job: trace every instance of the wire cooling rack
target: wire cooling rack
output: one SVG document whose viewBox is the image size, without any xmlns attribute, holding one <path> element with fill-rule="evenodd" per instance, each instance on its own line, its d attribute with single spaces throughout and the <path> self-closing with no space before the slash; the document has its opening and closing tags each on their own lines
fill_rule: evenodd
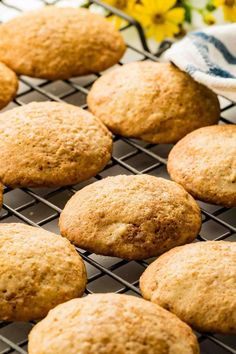
<svg viewBox="0 0 236 354">
<path fill-rule="evenodd" d="M 166 160 L 172 145 L 153 145 L 131 139 L 122 138 L 117 136 L 114 139 L 114 147 L 112 159 L 106 168 L 97 176 L 87 181 L 71 187 L 52 189 L 43 188 L 39 189 L 4 189 L 4 202 L 1 214 L 1 222 L 20 222 L 39 227 L 58 233 L 58 217 L 67 200 L 78 190 L 91 183 L 102 178 L 119 174 L 138 174 L 145 173 L 169 179 L 166 167 Z M 152 260 L 138 261 L 126 261 L 118 258 L 98 256 L 82 250 L 78 250 L 86 263 L 88 278 L 86 293 L 111 292 L 130 294 L 136 296 L 140 296 L 138 285 L 139 278 L 145 268 Z M 5 110 L 34 101 L 62 101 L 86 108 L 86 96 L 94 82 L 102 73 L 82 77 L 52 82 L 20 76 L 20 85 L 17 97 Z M 236 241 L 236 208 L 229 209 L 200 202 L 202 210 L 203 225 L 197 241 L 214 240 L 221 240 Z M 169 46 L 169 42 L 163 42 L 155 56 L 149 52 L 149 48 L 141 27 L 133 19 L 106 5 L 97 0 L 90 1 L 89 7 L 95 4 L 102 9 L 109 10 L 108 16 L 115 13 L 125 19 L 126 23 L 121 30 L 127 42 L 127 51 L 119 65 L 136 60 L 158 60 L 157 57 Z M 16 353 L 27 354 L 27 335 L 35 323 L 12 323 L 0 322 L 0 354 Z M 226 336 L 210 334 L 197 334 L 201 349 L 201 354 L 236 354 L 236 338 L 232 336 Z M 38 8 L 49 4 L 62 5 L 77 5 L 75 0 L 64 1 L 60 0 L 53 1 L 33 0 L 0 0 L 0 21 L 3 21 L 24 11 L 27 3 L 27 7 Z M 221 107 L 221 124 L 236 123 L 236 104 L 220 97 Z"/>
</svg>

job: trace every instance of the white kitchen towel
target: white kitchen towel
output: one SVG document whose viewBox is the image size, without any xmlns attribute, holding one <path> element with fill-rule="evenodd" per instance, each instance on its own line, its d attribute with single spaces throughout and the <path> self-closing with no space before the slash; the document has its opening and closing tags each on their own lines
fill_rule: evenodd
<svg viewBox="0 0 236 354">
<path fill-rule="evenodd" d="M 182 70 L 188 73 L 197 81 L 207 86 L 217 93 L 235 102 L 236 102 L 236 23 L 217 26 L 212 26 L 200 31 L 190 32 L 185 38 L 174 44 L 170 49 L 166 51 L 164 58 L 172 62 Z"/>
</svg>

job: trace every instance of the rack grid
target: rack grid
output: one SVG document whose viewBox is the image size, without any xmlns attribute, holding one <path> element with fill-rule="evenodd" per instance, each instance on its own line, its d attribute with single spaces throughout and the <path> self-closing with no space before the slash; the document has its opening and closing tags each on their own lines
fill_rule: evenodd
<svg viewBox="0 0 236 354">
<path fill-rule="evenodd" d="M 77 185 L 67 187 L 50 189 L 46 188 L 28 189 L 24 188 L 11 190 L 8 186 L 4 188 L 4 202 L 0 217 L 0 222 L 21 222 L 38 227 L 42 227 L 52 232 L 59 233 L 58 224 L 58 217 L 66 202 L 76 191 L 97 180 L 109 176 L 120 174 L 138 174 L 145 173 L 169 179 L 166 167 L 167 156 L 173 145 L 169 144 L 153 145 L 133 139 L 129 139 L 115 136 L 114 141 L 113 155 L 111 161 L 99 175 Z M 153 259 L 141 261 L 127 261 L 112 257 L 99 256 L 77 248 L 87 267 L 88 279 L 86 293 L 111 292 L 124 293 L 136 296 L 140 296 L 138 285 L 139 278 L 145 268 Z M 20 87 L 16 98 L 4 110 L 10 109 L 34 101 L 63 101 L 87 109 L 86 96 L 95 80 L 104 73 L 98 73 L 68 80 L 49 81 L 29 78 L 24 76 L 20 77 Z M 88 2 L 87 7 L 96 5 L 107 11 L 107 16 L 114 14 L 123 18 L 126 22 L 121 30 L 127 42 L 127 50 L 125 55 L 118 65 L 137 60 L 149 60 L 158 61 L 158 57 L 170 46 L 170 42 L 164 40 L 155 55 L 151 53 L 141 26 L 130 17 L 98 0 L 92 0 Z M 202 212 L 203 226 L 196 241 L 219 240 L 236 241 L 236 208 L 227 209 L 222 207 L 199 202 Z M 27 336 L 34 323 L 33 321 L 28 323 L 18 323 L 0 322 L 0 354 L 20 353 L 27 354 Z M 226 336 L 211 334 L 197 334 L 201 349 L 201 354 L 236 354 L 236 338 L 232 336 Z M 10 17 L 19 14 L 24 10 L 23 1 L 11 0 L 0 0 L 0 22 L 5 19 L 6 12 Z M 236 104 L 220 97 L 221 109 L 221 117 L 220 124 L 236 124 Z M 37 7 L 49 5 L 58 5 L 76 3 L 72 0 L 65 1 L 61 0 L 30 0 L 28 5 L 37 3 Z M 130 43 L 130 33 L 132 33 L 132 40 Z"/>
</svg>

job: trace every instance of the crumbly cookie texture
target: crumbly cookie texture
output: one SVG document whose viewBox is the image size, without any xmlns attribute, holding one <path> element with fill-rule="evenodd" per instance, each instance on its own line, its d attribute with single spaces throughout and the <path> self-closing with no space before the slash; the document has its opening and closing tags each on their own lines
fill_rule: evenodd
<svg viewBox="0 0 236 354">
<path fill-rule="evenodd" d="M 3 199 L 3 186 L 0 182 L 0 209 L 2 207 Z"/>
<path fill-rule="evenodd" d="M 119 175 L 121 176 L 110 177 L 94 183 L 77 192 L 67 203 L 60 217 L 59 224 L 62 235 L 80 247 L 98 254 L 114 256 L 126 259 L 143 259 L 159 255 L 173 247 L 193 241 L 197 235 L 201 226 L 201 217 L 199 207 L 192 197 L 179 185 L 164 179 L 146 175 L 133 176 Z"/>
<path fill-rule="evenodd" d="M 86 281 L 86 273 L 83 261 L 69 241 L 62 237 L 54 234 L 45 230 L 21 224 L 0 224 L 0 231 L 0 320 L 9 321 L 25 321 L 42 318 L 55 306 L 70 299 L 82 296 L 85 289 Z"/>
<path fill-rule="evenodd" d="M 215 124 L 218 122 L 220 115 L 220 110 L 217 96 L 210 90 L 206 87 L 196 82 L 186 73 L 181 71 L 170 63 L 158 63 L 145 61 L 130 63 L 109 72 L 98 79 L 94 84 L 88 96 L 88 101 L 89 109 L 99 118 L 105 123 L 110 130 L 117 134 L 128 137 L 135 137 L 153 143 L 175 143 L 188 133 L 200 127 Z"/>
<path fill-rule="evenodd" d="M 53 80 L 58 79 L 66 79 L 75 76 L 83 75 L 104 70 L 118 62 L 124 53 L 125 49 L 125 45 L 121 34 L 105 19 L 101 15 L 94 14 L 85 9 L 67 8 L 60 8 L 49 6 L 40 10 L 26 13 L 0 26 L 0 60 L 5 63 L 17 73 L 30 76 L 35 77 Z"/>
<path fill-rule="evenodd" d="M 144 298 L 156 303 L 172 312 L 195 329 L 202 332 L 215 332 L 229 334 L 236 334 L 236 244 L 232 242 L 220 241 L 209 241 L 207 242 L 200 242 L 175 248 L 164 254 L 150 265 L 143 274 L 140 280 L 140 287 Z"/>
<path fill-rule="evenodd" d="M 189 134 L 176 144 L 169 154 L 168 163 L 168 171 L 172 179 L 180 184 L 190 193 L 196 198 L 206 202 L 222 205 L 226 207 L 231 207 L 236 206 L 236 125 L 220 125 L 218 126 L 204 127 Z"/>
<path fill-rule="evenodd" d="M 25 187 L 49 187 L 75 184 L 81 181 L 89 178 L 95 175 L 104 168 L 111 156 L 112 144 L 112 138 L 110 133 L 107 129 L 98 119 L 88 112 L 78 107 L 63 103 L 49 102 L 33 103 L 0 114 L 0 180 L 6 185 L 14 187 L 18 186 Z"/>
<path fill-rule="evenodd" d="M 0 109 L 4 108 L 15 96 L 18 88 L 18 80 L 16 74 L 10 69 L 7 66 L 0 62 Z"/>
<path fill-rule="evenodd" d="M 129 354 L 164 354 L 168 353 L 175 354 L 199 354 L 199 347 L 195 336 L 189 327 L 175 316 L 167 311 L 156 305 L 141 299 L 126 295 L 110 294 L 93 294 L 81 299 L 75 299 L 60 305 L 50 312 L 46 318 L 34 327 L 29 336 L 29 354 L 95 354 L 118 354 L 122 353 Z"/>
</svg>

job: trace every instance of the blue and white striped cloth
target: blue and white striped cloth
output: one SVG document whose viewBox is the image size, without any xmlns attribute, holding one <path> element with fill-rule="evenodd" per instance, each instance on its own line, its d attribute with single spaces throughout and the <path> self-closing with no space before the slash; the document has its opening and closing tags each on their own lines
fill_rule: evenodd
<svg viewBox="0 0 236 354">
<path fill-rule="evenodd" d="M 182 40 L 172 45 L 172 46 L 165 54 L 164 58 L 172 62 L 182 70 L 187 72 L 197 81 L 209 87 L 217 93 L 231 100 L 236 102 L 236 23 L 219 26 L 212 26 L 200 31 L 191 32 Z"/>
</svg>

